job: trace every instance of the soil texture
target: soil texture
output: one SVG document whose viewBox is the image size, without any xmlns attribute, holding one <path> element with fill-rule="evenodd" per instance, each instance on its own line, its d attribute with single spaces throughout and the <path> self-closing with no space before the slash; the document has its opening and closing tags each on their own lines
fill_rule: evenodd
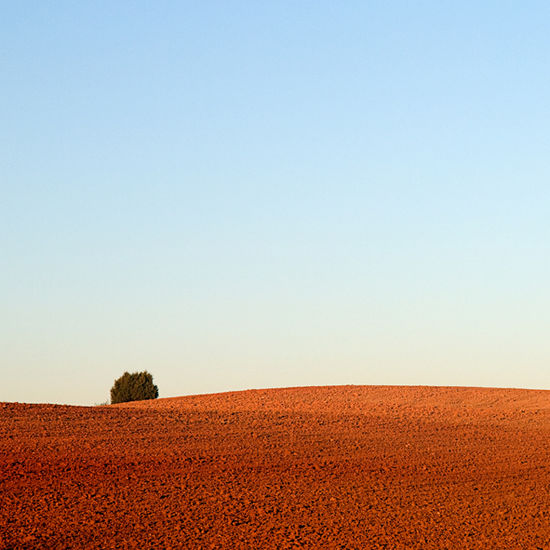
<svg viewBox="0 0 550 550">
<path fill-rule="evenodd" d="M 164 399 L 113 406 L 86 407 L 0 403 L 0 549 L 77 548 L 293 549 L 550 549 L 550 391 L 441 387 L 336 386 L 258 390 Z"/>
</svg>

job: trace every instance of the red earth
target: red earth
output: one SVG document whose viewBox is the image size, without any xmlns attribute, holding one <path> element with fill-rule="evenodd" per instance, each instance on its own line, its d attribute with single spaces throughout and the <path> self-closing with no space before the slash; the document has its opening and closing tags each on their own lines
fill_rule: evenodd
<svg viewBox="0 0 550 550">
<path fill-rule="evenodd" d="M 317 549 L 550 549 L 550 391 L 440 387 L 338 386 L 258 390 L 164 399 L 113 406 L 85 407 L 0 403 L 0 549 L 62 548 Z"/>
</svg>

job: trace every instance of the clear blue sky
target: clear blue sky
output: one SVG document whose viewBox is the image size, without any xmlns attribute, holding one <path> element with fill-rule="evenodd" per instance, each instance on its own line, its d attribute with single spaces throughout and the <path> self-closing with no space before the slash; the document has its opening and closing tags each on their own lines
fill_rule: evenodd
<svg viewBox="0 0 550 550">
<path fill-rule="evenodd" d="M 0 337 L 1 401 L 92 403 L 107 399 L 110 385 L 125 370 L 150 370 L 163 396 L 263 387 L 336 384 L 435 384 L 550 388 L 550 4 L 546 2 L 55 2 L 5 2 L 0 20 Z"/>
</svg>

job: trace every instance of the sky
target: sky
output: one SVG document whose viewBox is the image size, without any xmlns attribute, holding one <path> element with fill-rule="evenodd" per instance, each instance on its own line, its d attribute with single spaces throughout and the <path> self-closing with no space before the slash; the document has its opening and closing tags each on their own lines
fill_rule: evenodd
<svg viewBox="0 0 550 550">
<path fill-rule="evenodd" d="M 0 35 L 0 401 L 43 402 L 88 405 L 108 401 L 110 386 L 125 371 L 151 371 L 162 397 L 258 388 L 342 384 L 441 385 L 550 388 L 550 4 L 546 2 L 209 1 L 199 2 L 12 2 L 3 4 Z"/>
</svg>

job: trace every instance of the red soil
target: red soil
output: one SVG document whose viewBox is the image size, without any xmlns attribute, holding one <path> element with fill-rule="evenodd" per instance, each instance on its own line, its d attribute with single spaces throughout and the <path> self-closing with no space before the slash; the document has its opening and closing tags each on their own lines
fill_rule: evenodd
<svg viewBox="0 0 550 550">
<path fill-rule="evenodd" d="M 344 386 L 250 391 L 167 399 L 105 407 L 79 407 L 0 403 L 0 548 L 240 548 L 445 549 L 550 549 L 550 391 L 465 388 Z"/>
</svg>

